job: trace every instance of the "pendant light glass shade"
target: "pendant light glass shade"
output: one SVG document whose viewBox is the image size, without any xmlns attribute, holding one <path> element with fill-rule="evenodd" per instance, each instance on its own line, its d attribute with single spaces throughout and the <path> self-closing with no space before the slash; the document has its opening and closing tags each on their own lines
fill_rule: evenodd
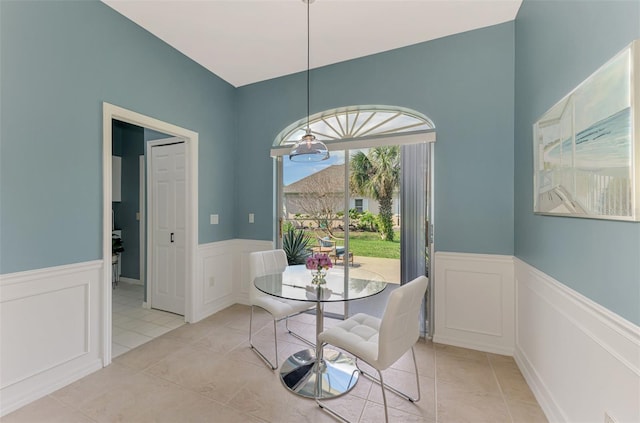
<svg viewBox="0 0 640 423">
<path fill-rule="evenodd" d="M 316 162 L 328 159 L 329 157 L 329 152 L 325 144 L 317 139 L 314 135 L 313 136 L 308 128 L 306 133 L 301 140 L 296 143 L 289 154 L 290 160 L 296 162 Z"/>
<path fill-rule="evenodd" d="M 307 95 L 307 127 L 305 135 L 299 141 L 295 143 L 289 155 L 290 160 L 296 162 L 318 162 L 329 158 L 329 152 L 325 144 L 317 139 L 311 132 L 309 125 L 310 105 L 310 85 L 309 81 L 310 67 L 310 22 L 309 5 L 315 0 L 302 0 L 307 6 L 307 71 L 306 75 Z"/>
</svg>

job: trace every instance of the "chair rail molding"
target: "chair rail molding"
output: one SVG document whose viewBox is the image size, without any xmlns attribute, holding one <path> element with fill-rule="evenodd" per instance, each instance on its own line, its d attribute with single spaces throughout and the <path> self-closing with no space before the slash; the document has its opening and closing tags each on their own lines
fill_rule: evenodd
<svg viewBox="0 0 640 423">
<path fill-rule="evenodd" d="M 433 288 L 435 297 L 435 317 L 434 342 L 452 345 L 505 355 L 513 355 L 515 340 L 515 311 L 513 265 L 513 256 L 443 252 L 435 252 L 435 275 Z"/>
<path fill-rule="evenodd" d="M 2 338 L 0 345 L 0 415 L 5 415 L 101 368 L 102 364 L 102 291 L 101 286 L 103 270 L 102 260 L 81 263 L 0 275 L 0 331 Z"/>
<path fill-rule="evenodd" d="M 517 310 L 515 360 L 549 420 L 560 422 L 602 422 L 605 412 L 617 422 L 640 422 L 640 328 L 516 257 L 515 261 L 516 299 Z"/>
</svg>

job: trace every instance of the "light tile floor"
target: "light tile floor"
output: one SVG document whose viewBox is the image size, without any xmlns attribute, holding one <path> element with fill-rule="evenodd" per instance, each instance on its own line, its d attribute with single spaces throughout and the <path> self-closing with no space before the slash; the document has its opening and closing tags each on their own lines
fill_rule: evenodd
<svg viewBox="0 0 640 423">
<path fill-rule="evenodd" d="M 117 357 L 130 350 L 139 346 L 184 324 L 184 317 L 175 314 L 153 309 L 146 309 L 142 307 L 144 297 L 143 286 L 121 282 L 112 292 L 112 357 Z"/>
<path fill-rule="evenodd" d="M 116 358 L 111 365 L 22 408 L 2 419 L 4 423 L 44 422 L 334 422 L 333 418 L 319 409 L 313 400 L 302 398 L 288 392 L 281 383 L 278 372 L 271 371 L 248 346 L 249 307 L 234 305 L 198 323 L 185 325 L 162 335 Z M 535 423 L 547 421 L 543 413 L 512 358 L 433 343 L 421 339 L 415 347 L 419 370 L 422 399 L 414 405 L 389 392 L 390 418 L 392 422 L 454 422 L 493 423 L 504 422 Z M 382 422 L 384 418 L 380 388 L 362 376 L 351 393 L 328 402 L 354 422 Z M 385 380 L 411 392 L 415 387 L 411 357 L 407 354 L 385 372 Z M 259 313 L 253 321 L 259 329 L 253 341 L 269 353 L 273 340 L 271 321 L 266 313 Z M 278 329 L 280 361 L 306 346 L 286 332 L 282 322 Z M 314 315 L 300 315 L 290 322 L 289 326 L 311 338 L 315 335 Z M 326 319 L 326 326 L 336 323 L 331 319 Z"/>
</svg>

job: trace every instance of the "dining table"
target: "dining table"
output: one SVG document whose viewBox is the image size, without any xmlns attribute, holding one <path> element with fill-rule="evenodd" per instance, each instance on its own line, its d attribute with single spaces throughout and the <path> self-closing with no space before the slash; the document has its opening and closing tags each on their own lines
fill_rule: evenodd
<svg viewBox="0 0 640 423">
<path fill-rule="evenodd" d="M 280 377 L 285 387 L 295 394 L 309 398 L 326 399 L 340 396 L 352 389 L 357 383 L 359 372 L 354 359 L 340 351 L 323 347 L 317 338 L 324 328 L 324 306 L 329 303 L 348 302 L 373 296 L 382 292 L 388 286 L 381 275 L 361 268 L 349 268 L 346 278 L 343 266 L 330 269 L 324 277 L 325 282 L 320 284 L 312 284 L 312 272 L 303 265 L 290 265 L 283 272 L 261 276 L 254 279 L 254 284 L 257 289 L 269 295 L 283 299 L 310 302 L 315 303 L 316 342 L 314 349 L 304 349 L 289 356 L 280 367 Z"/>
</svg>

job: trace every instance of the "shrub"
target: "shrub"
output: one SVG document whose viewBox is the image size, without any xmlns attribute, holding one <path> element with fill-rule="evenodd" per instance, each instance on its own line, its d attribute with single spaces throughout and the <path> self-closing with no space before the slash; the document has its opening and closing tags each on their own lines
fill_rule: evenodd
<svg viewBox="0 0 640 423">
<path fill-rule="evenodd" d="M 311 240 L 310 239 L 303 230 L 297 230 L 292 227 L 289 227 L 283 236 L 283 248 L 286 254 L 288 263 L 289 265 L 304 264 L 306 259 L 310 254 L 309 244 Z"/>
<path fill-rule="evenodd" d="M 291 229 L 294 229 L 294 226 L 292 222 L 287 220 L 288 221 L 284 221 L 282 229 L 284 234 L 285 233 L 287 232 Z"/>
<path fill-rule="evenodd" d="M 363 230 L 368 231 L 374 232 L 378 230 L 379 226 L 379 219 L 377 215 L 375 215 L 368 211 L 362 213 L 359 220 L 358 227 Z"/>
</svg>

